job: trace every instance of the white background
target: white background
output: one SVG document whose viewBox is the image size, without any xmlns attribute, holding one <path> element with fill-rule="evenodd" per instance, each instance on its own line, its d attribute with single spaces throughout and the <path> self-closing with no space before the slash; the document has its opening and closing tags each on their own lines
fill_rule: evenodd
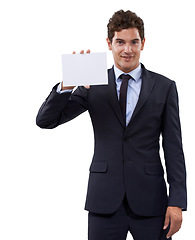
<svg viewBox="0 0 195 240">
<path fill-rule="evenodd" d="M 35 125 L 35 120 L 38 109 L 55 84 L 62 80 L 61 54 L 90 49 L 94 52 L 108 51 L 106 44 L 107 22 L 114 12 L 121 9 L 134 11 L 145 21 L 146 41 L 145 47 L 140 60 L 149 69 L 162 74 L 176 81 L 180 99 L 180 111 L 184 146 L 188 175 L 188 212 L 184 213 L 183 227 L 179 233 L 175 235 L 174 240 L 193 239 L 195 201 L 194 186 L 194 120 L 194 56 L 195 52 L 194 43 L 194 1 L 166 0 L 109 1 L 73 0 L 69 1 L 61 0 L 7 0 L 0 3 L 0 79 L 1 83 L 0 102 L 1 120 L 0 128 L 1 139 L 0 178 L 0 240 L 7 240 L 56 240 L 72 239 L 87 240 L 87 212 L 83 210 L 85 201 L 89 169 L 93 151 L 93 135 L 91 123 L 87 112 L 65 125 L 52 130 L 42 130 Z M 108 52 L 108 67 L 112 66 L 113 62 L 111 53 Z M 128 239 L 132 239 L 129 234 Z"/>
</svg>

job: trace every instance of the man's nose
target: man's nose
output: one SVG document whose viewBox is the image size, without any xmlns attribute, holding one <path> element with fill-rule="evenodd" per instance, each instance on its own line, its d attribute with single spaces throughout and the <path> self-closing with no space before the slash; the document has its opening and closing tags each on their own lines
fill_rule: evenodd
<svg viewBox="0 0 195 240">
<path fill-rule="evenodd" d="M 125 52 L 128 53 L 132 51 L 131 46 L 128 44 L 126 44 L 125 47 Z"/>
</svg>

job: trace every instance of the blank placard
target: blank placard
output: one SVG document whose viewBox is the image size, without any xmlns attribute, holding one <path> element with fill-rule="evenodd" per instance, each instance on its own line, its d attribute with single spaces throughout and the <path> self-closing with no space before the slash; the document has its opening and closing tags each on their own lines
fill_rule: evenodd
<svg viewBox="0 0 195 240">
<path fill-rule="evenodd" d="M 62 55 L 62 59 L 63 79 L 63 85 L 66 86 L 78 86 L 93 85 L 97 85 L 108 84 L 107 67 L 107 56 L 106 52 L 101 52 L 103 53 L 96 53 L 74 54 L 66 54 Z"/>
</svg>

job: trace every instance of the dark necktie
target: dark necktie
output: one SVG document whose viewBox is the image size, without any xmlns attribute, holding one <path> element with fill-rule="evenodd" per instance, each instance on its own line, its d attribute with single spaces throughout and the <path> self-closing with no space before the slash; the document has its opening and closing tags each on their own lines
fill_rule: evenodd
<svg viewBox="0 0 195 240">
<path fill-rule="evenodd" d="M 120 91 L 119 102 L 121 109 L 125 122 L 126 122 L 126 108 L 127 94 L 128 80 L 132 77 L 129 75 L 122 74 L 123 75 L 120 75 L 121 80 L 122 78 L 121 88 L 120 86 Z"/>
</svg>

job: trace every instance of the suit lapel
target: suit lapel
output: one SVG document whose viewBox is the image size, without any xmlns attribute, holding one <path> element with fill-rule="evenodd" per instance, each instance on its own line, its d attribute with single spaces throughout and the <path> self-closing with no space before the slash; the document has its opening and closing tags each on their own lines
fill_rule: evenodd
<svg viewBox="0 0 195 240">
<path fill-rule="evenodd" d="M 154 79 L 150 76 L 149 72 L 147 71 L 143 65 L 142 66 L 142 84 L 139 98 L 136 106 L 132 116 L 130 122 L 128 126 L 130 126 L 132 122 L 135 118 L 138 113 L 146 101 L 150 94 L 152 89 L 153 88 L 155 83 Z"/>
<path fill-rule="evenodd" d="M 125 122 L 123 118 L 119 103 L 116 89 L 115 76 L 114 72 L 114 68 L 112 67 L 113 68 L 109 70 L 108 75 L 108 84 L 109 82 L 108 89 L 108 95 L 110 104 L 117 117 L 121 123 L 124 128 L 125 126 Z"/>
</svg>

